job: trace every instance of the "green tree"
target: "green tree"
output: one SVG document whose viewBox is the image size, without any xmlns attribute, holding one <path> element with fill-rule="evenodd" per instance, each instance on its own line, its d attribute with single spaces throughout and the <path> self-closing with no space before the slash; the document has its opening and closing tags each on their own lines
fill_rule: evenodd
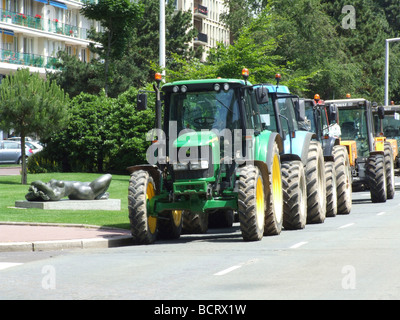
<svg viewBox="0 0 400 320">
<path fill-rule="evenodd" d="M 8 76 L 2 80 L 0 87 L 0 123 L 1 127 L 8 130 L 13 129 L 21 135 L 21 147 L 22 159 L 25 159 L 25 137 L 31 134 L 37 134 L 41 137 L 45 138 L 61 128 L 66 120 L 67 112 L 68 98 L 56 83 L 52 81 L 46 81 L 41 78 L 38 73 L 31 74 L 28 69 L 19 69 L 13 74 Z M 21 184 L 27 184 L 27 177 L 26 162 L 22 160 L 22 173 Z"/>
<path fill-rule="evenodd" d="M 142 8 L 140 4 L 126 0 L 100 0 L 96 3 L 86 3 L 80 11 L 86 18 L 99 21 L 105 32 L 98 32 L 91 30 L 89 37 L 102 45 L 99 47 L 95 44 L 90 44 L 90 50 L 100 56 L 104 61 L 104 88 L 107 96 L 109 81 L 109 68 L 112 61 L 122 57 L 128 42 L 137 23 L 140 19 L 142 12 Z"/>
</svg>

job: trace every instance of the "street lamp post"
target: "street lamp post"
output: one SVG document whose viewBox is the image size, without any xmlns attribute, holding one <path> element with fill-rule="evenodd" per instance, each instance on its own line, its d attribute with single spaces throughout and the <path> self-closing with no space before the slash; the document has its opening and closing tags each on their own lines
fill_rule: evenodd
<svg viewBox="0 0 400 320">
<path fill-rule="evenodd" d="M 166 65 L 165 58 L 165 0 L 160 0 L 160 33 L 159 54 L 159 63 L 162 69 L 163 81 L 165 78 L 165 69 Z"/>
<path fill-rule="evenodd" d="M 385 66 L 385 106 L 388 106 L 389 104 L 389 44 L 392 42 L 400 41 L 400 38 L 392 38 L 390 39 L 386 39 L 386 47 Z"/>
</svg>

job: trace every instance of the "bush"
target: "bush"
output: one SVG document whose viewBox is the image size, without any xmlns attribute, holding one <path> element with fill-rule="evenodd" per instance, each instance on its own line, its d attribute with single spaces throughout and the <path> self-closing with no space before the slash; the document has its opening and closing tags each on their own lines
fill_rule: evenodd
<svg viewBox="0 0 400 320">
<path fill-rule="evenodd" d="M 51 160 L 47 157 L 45 152 L 42 151 L 32 155 L 28 159 L 27 167 L 28 173 L 34 174 L 41 173 L 61 172 L 61 165 L 57 162 L 53 160 Z"/>
</svg>

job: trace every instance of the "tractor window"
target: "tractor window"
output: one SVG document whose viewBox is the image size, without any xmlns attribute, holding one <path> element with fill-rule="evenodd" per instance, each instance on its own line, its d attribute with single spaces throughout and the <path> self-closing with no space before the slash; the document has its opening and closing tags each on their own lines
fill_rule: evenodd
<svg viewBox="0 0 400 320">
<path fill-rule="evenodd" d="M 262 123 L 264 123 L 266 129 L 271 131 L 273 132 L 277 132 L 277 127 L 276 122 L 275 111 L 273 105 L 273 101 L 270 95 L 268 103 L 259 105 L 261 119 Z"/>
<path fill-rule="evenodd" d="M 298 129 L 298 125 L 296 121 L 295 112 L 295 111 L 292 98 L 279 98 L 278 100 L 278 104 L 280 112 L 280 114 L 287 118 L 288 120 L 281 118 L 282 127 L 284 131 L 285 131 L 287 135 L 289 132 L 289 125 L 290 127 L 290 131 L 297 131 Z"/>
<path fill-rule="evenodd" d="M 244 103 L 246 115 L 246 125 L 247 129 L 252 129 L 261 131 L 260 113 L 258 109 L 254 94 L 250 94 L 246 89 L 244 97 Z"/>
<path fill-rule="evenodd" d="M 216 91 L 188 92 L 184 94 L 180 93 L 172 93 L 168 101 L 170 106 L 169 121 L 177 121 L 178 133 L 184 129 L 191 129 L 197 131 L 215 129 L 221 131 L 227 128 L 232 131 L 240 128 L 240 122 L 238 102 L 235 91 L 232 89 L 226 92 L 222 90 L 217 92 Z"/>
<path fill-rule="evenodd" d="M 365 107 L 361 108 L 341 108 L 340 111 L 339 122 L 341 129 L 341 140 L 355 140 L 357 144 L 357 151 L 359 156 L 366 156 L 369 152 L 368 136 L 367 125 L 367 121 L 365 113 Z"/>
</svg>

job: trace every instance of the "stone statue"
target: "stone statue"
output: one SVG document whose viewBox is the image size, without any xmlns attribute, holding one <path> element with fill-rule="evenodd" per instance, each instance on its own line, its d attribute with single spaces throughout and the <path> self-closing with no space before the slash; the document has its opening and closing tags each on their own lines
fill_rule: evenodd
<svg viewBox="0 0 400 320">
<path fill-rule="evenodd" d="M 112 177 L 109 173 L 98 178 L 91 182 L 65 181 L 52 179 L 47 184 L 39 180 L 32 182 L 25 197 L 29 201 L 58 201 L 67 196 L 71 200 L 93 200 L 108 199 L 109 195 L 106 191 L 110 185 Z"/>
</svg>

